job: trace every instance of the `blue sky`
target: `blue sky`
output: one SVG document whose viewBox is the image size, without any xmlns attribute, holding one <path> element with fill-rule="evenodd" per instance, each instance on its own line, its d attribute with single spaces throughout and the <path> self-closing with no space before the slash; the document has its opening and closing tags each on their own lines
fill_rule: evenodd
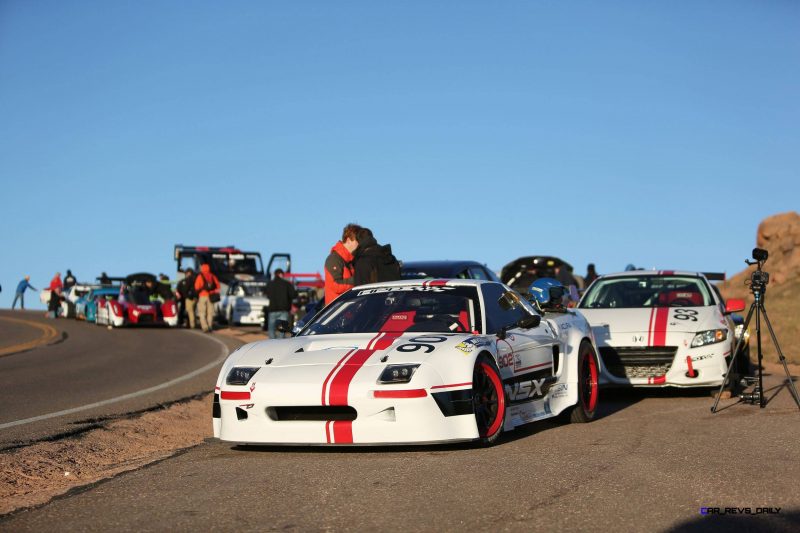
<svg viewBox="0 0 800 533">
<path fill-rule="evenodd" d="M 758 222 L 771 214 L 798 209 L 798 169 L 800 165 L 800 3 L 787 1 L 629 2 L 305 2 L 41 1 L 1 0 L 0 5 L 0 202 L 1 306 L 9 307 L 17 281 L 27 272 L 38 289 L 58 270 L 72 269 L 81 279 L 144 270 L 174 274 L 173 244 L 233 245 L 261 252 L 292 252 L 295 271 L 322 271 L 324 259 L 347 221 L 365 224 L 403 260 L 474 258 L 497 270 L 518 256 L 541 253 L 562 256 L 582 274 L 590 261 L 602 272 L 619 271 L 629 263 L 649 267 L 738 272 L 753 246 Z"/>
</svg>

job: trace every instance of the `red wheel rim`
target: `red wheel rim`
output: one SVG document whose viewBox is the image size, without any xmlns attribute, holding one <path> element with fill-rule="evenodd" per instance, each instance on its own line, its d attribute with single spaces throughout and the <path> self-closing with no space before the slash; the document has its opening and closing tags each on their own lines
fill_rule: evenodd
<svg viewBox="0 0 800 533">
<path fill-rule="evenodd" d="M 487 363 L 481 362 L 476 366 L 473 378 L 473 406 L 480 437 L 485 438 L 494 436 L 501 428 L 505 407 L 505 400 L 502 387 L 502 382 L 493 367 Z"/>
<path fill-rule="evenodd" d="M 594 411 L 596 407 L 598 395 L 598 370 L 596 361 L 594 355 L 593 350 L 590 349 L 585 355 L 582 361 L 582 401 L 585 412 L 590 413 Z"/>
</svg>

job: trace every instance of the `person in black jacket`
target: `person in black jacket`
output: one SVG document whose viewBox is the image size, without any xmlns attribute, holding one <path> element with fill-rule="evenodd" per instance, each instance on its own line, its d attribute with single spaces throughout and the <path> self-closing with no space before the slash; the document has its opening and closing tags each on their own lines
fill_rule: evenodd
<svg viewBox="0 0 800 533">
<path fill-rule="evenodd" d="M 268 314 L 267 318 L 268 334 L 270 339 L 275 339 L 278 335 L 282 338 L 287 336 L 285 332 L 276 333 L 276 321 L 281 320 L 288 321 L 292 302 L 297 296 L 294 286 L 283 278 L 283 269 L 275 269 L 273 280 L 268 281 L 265 291 L 269 301 Z"/>
<path fill-rule="evenodd" d="M 401 279 L 399 263 L 391 251 L 391 245 L 379 245 L 372 232 L 367 228 L 362 228 L 357 232 L 358 247 L 355 252 L 353 264 L 354 270 L 354 286 L 380 282 L 393 281 Z"/>
<path fill-rule="evenodd" d="M 189 329 L 195 329 L 196 313 L 197 293 L 195 289 L 195 275 L 193 269 L 190 267 L 185 269 L 184 278 L 179 281 L 176 287 L 176 295 L 178 299 L 179 317 L 179 325 L 183 326 L 185 320 L 188 316 Z"/>
</svg>

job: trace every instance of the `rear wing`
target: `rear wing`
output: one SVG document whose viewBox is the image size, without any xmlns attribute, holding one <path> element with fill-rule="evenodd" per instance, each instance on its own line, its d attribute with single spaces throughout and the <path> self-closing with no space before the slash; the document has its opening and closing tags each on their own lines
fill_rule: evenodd
<svg viewBox="0 0 800 533">
<path fill-rule="evenodd" d="M 705 273 L 701 273 L 710 281 L 725 281 L 726 279 L 726 275 L 725 273 L 703 272 Z"/>
<path fill-rule="evenodd" d="M 283 274 L 284 278 L 292 282 L 297 288 L 324 288 L 324 280 L 320 273 L 295 273 L 287 272 Z"/>
</svg>

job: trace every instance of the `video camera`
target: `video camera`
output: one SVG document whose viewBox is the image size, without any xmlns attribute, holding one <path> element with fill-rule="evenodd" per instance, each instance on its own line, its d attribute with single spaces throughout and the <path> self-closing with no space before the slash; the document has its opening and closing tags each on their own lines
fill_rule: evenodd
<svg viewBox="0 0 800 533">
<path fill-rule="evenodd" d="M 744 261 L 749 265 L 757 265 L 757 269 L 751 274 L 750 281 L 751 290 L 754 292 L 759 292 L 764 290 L 769 281 L 769 273 L 763 270 L 763 264 L 768 260 L 768 251 L 764 249 L 754 248 L 752 251 L 752 257 L 755 261 Z"/>
</svg>

